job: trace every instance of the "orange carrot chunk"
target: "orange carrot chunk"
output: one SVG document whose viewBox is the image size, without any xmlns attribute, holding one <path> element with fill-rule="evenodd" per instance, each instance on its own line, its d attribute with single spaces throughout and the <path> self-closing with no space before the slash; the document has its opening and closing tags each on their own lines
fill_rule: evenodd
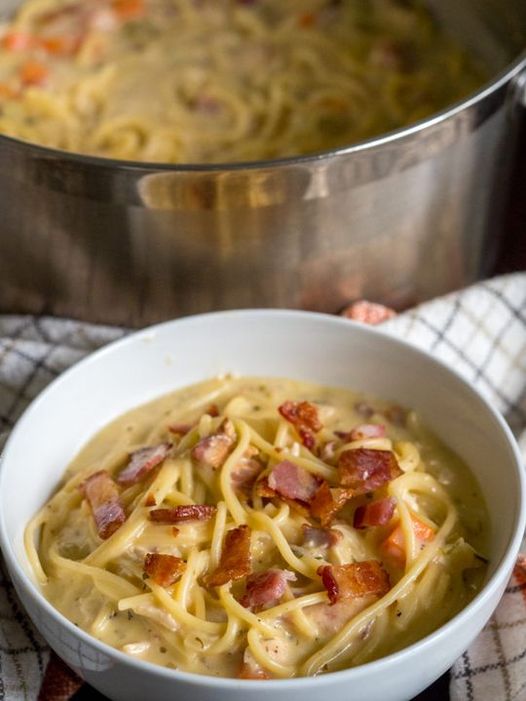
<svg viewBox="0 0 526 701">
<path fill-rule="evenodd" d="M 43 85 L 49 76 L 49 70 L 45 65 L 33 60 L 29 60 L 23 64 L 20 70 L 20 79 L 24 85 Z"/>
<path fill-rule="evenodd" d="M 400 567 L 404 566 L 406 561 L 405 540 L 403 530 L 400 522 L 383 542 L 381 548 L 384 555 L 391 563 Z M 411 513 L 413 531 L 418 542 L 423 544 L 432 540 L 435 536 L 435 530 L 430 526 L 415 515 Z"/>
<path fill-rule="evenodd" d="M 145 11 L 144 0 L 113 0 L 112 4 L 112 8 L 115 14 L 123 21 L 127 21 L 140 18 L 144 15 Z"/>
</svg>

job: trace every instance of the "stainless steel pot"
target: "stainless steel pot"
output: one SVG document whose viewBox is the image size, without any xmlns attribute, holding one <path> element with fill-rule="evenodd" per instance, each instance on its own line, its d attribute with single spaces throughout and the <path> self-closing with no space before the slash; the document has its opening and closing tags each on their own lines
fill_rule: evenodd
<svg viewBox="0 0 526 701">
<path fill-rule="evenodd" d="M 400 308 L 461 286 L 488 272 L 494 257 L 515 139 L 526 100 L 526 4 L 521 0 L 435 0 L 435 10 L 447 27 L 492 68 L 495 79 L 471 98 L 411 128 L 347 148 L 315 156 L 260 163 L 206 167 L 133 164 L 66 154 L 0 136 L 0 310 L 56 314 L 133 326 L 205 310 L 241 307 L 293 307 L 335 312 L 351 299 L 364 296 Z"/>
</svg>

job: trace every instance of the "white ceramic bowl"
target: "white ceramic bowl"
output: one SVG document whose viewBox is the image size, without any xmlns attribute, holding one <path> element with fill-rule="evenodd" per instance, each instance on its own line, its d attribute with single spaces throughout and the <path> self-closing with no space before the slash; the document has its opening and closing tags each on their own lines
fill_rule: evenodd
<svg viewBox="0 0 526 701">
<path fill-rule="evenodd" d="M 241 311 L 210 314 L 174 321 L 138 332 L 97 352 L 58 378 L 33 402 L 15 427 L 5 448 L 0 471 L 0 543 L 18 594 L 32 619 L 54 650 L 92 685 L 115 701 L 155 701 L 190 698 L 194 701 L 260 701 L 271 694 L 273 701 L 317 701 L 323 695 L 330 695 L 331 701 L 407 701 L 449 668 L 479 632 L 498 603 L 511 572 L 525 524 L 524 481 L 519 453 L 504 421 L 467 382 L 428 355 L 377 330 L 325 315 L 282 311 Z M 464 610 L 436 632 L 400 652 L 360 667 L 314 678 L 268 681 L 244 681 L 206 677 L 170 670 L 136 660 L 88 636 L 51 607 L 36 586 L 23 546 L 23 529 L 30 518 L 50 496 L 71 458 L 98 429 L 126 410 L 169 391 L 225 371 L 254 375 L 291 377 L 367 391 L 417 409 L 427 424 L 470 465 L 481 485 L 491 516 L 491 560 L 486 586 Z"/>
</svg>

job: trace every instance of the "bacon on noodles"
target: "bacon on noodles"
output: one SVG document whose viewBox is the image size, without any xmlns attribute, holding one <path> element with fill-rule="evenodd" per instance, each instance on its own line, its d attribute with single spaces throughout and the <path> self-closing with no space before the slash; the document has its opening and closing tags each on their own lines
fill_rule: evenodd
<svg viewBox="0 0 526 701">
<path fill-rule="evenodd" d="M 342 538 L 342 533 L 338 530 L 331 528 L 320 528 L 308 525 L 309 524 L 302 524 L 303 536 L 303 545 L 307 547 L 316 548 L 328 548 L 337 544 Z"/>
<path fill-rule="evenodd" d="M 358 529 L 386 525 L 392 519 L 396 503 L 393 498 L 386 498 L 376 500 L 360 506 L 355 511 L 353 521 L 354 528 Z"/>
<path fill-rule="evenodd" d="M 310 503 L 310 512 L 312 516 L 318 519 L 323 527 L 328 527 L 335 516 L 354 495 L 353 490 L 339 487 L 331 488 L 327 482 L 324 480 Z"/>
<path fill-rule="evenodd" d="M 390 583 L 389 576 L 378 561 L 374 560 L 338 565 L 325 565 L 318 568 L 317 573 L 321 577 L 323 585 L 327 591 L 331 605 L 346 599 L 360 598 L 369 595 L 384 596 L 390 589 Z"/>
<path fill-rule="evenodd" d="M 310 450 L 314 449 L 316 443 L 314 434 L 320 431 L 323 427 L 318 415 L 318 408 L 313 404 L 306 401 L 297 402 L 288 400 L 278 407 L 279 413 L 290 423 L 296 428 L 303 444 Z"/>
<path fill-rule="evenodd" d="M 117 483 L 127 486 L 134 484 L 144 479 L 154 468 L 165 460 L 172 447 L 172 443 L 164 442 L 158 445 L 145 447 L 131 453 L 129 463 L 119 474 L 117 478 Z"/>
<path fill-rule="evenodd" d="M 168 587 L 177 581 L 181 576 L 185 570 L 186 564 L 181 558 L 167 554 L 147 553 L 144 562 L 144 572 L 157 584 L 163 587 Z"/>
<path fill-rule="evenodd" d="M 394 453 L 389 451 L 359 448 L 342 452 L 338 461 L 338 469 L 341 485 L 352 489 L 356 496 L 373 491 L 402 474 Z"/>
<path fill-rule="evenodd" d="M 250 490 L 264 466 L 262 462 L 258 459 L 259 450 L 252 446 L 248 446 L 244 453 L 241 457 L 238 462 L 232 470 L 231 475 L 232 486 L 237 490 L 242 491 Z"/>
<path fill-rule="evenodd" d="M 126 520 L 126 515 L 120 501 L 118 487 L 107 471 L 101 470 L 88 477 L 81 486 L 81 489 L 90 506 L 99 537 L 104 540 L 109 538 Z"/>
<path fill-rule="evenodd" d="M 150 510 L 149 515 L 150 520 L 158 523 L 173 524 L 189 521 L 205 521 L 210 519 L 216 514 L 216 507 L 211 505 L 199 504 L 181 505 L 173 507 L 154 509 Z"/>
<path fill-rule="evenodd" d="M 296 581 L 296 575 L 288 570 L 274 569 L 270 569 L 266 571 L 252 574 L 247 578 L 245 595 L 240 599 L 240 603 L 245 607 L 257 611 L 275 606 L 280 600 L 285 592 L 288 581 Z"/>
<path fill-rule="evenodd" d="M 232 423 L 229 419 L 225 419 L 220 426 L 217 432 L 203 438 L 196 444 L 192 450 L 192 457 L 198 462 L 215 469 L 219 468 L 223 465 L 235 442 L 236 436 L 235 430 Z"/>
<path fill-rule="evenodd" d="M 251 557 L 250 552 L 251 530 L 247 525 L 242 525 L 227 532 L 224 541 L 219 564 L 215 570 L 205 578 L 205 582 L 208 586 L 215 587 L 220 586 L 234 580 L 240 579 L 251 573 Z"/>
<path fill-rule="evenodd" d="M 275 465 L 272 469 L 268 476 L 268 486 L 280 495 L 288 499 L 297 500 L 302 502 L 309 503 L 317 492 L 320 482 L 317 477 L 303 468 L 290 461 L 286 460 Z"/>
</svg>

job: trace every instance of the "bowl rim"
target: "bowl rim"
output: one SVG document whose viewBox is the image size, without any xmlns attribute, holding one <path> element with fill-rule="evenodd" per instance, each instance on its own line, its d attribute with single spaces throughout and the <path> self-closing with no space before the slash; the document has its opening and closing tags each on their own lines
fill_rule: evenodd
<svg viewBox="0 0 526 701">
<path fill-rule="evenodd" d="M 55 608 L 46 598 L 35 581 L 28 576 L 21 565 L 8 538 L 4 510 L 0 508 L 0 547 L 10 571 L 14 572 L 26 595 L 60 627 L 103 655 L 146 674 L 201 687 L 229 689 L 240 684 L 247 690 L 252 688 L 255 692 L 275 687 L 293 690 L 307 685 L 324 686 L 337 678 L 350 682 L 366 675 L 385 673 L 404 658 L 423 654 L 451 631 L 463 625 L 479 608 L 484 607 L 510 576 L 526 526 L 526 477 L 519 448 L 509 427 L 502 416 L 474 386 L 455 369 L 418 347 L 377 327 L 372 327 L 340 317 L 314 312 L 280 309 L 244 309 L 206 313 L 165 321 L 131 333 L 96 350 L 63 372 L 41 391 L 23 412 L 10 434 L 0 457 L 0 506 L 4 497 L 2 486 L 5 473 L 5 464 L 10 444 L 25 430 L 25 425 L 54 388 L 68 382 L 70 376 L 97 362 L 127 346 L 152 338 L 156 333 L 174 327 L 179 329 L 205 323 L 210 320 L 253 318 L 286 319 L 298 323 L 302 320 L 349 329 L 349 333 L 359 333 L 378 338 L 380 342 L 396 346 L 404 352 L 412 353 L 453 376 L 487 412 L 495 427 L 505 437 L 518 485 L 517 504 L 512 533 L 492 575 L 469 603 L 451 619 L 434 631 L 414 643 L 386 656 L 358 666 L 340 670 L 313 677 L 299 677 L 288 679 L 250 680 L 199 674 L 173 669 L 135 658 L 99 640 L 75 625 Z"/>
</svg>

